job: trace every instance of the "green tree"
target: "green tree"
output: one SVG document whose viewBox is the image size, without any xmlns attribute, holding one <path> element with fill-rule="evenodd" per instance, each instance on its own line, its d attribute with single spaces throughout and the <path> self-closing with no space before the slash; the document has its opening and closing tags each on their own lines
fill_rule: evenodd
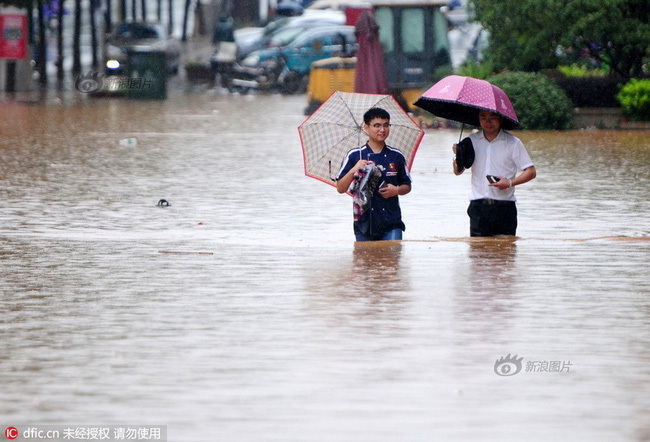
<svg viewBox="0 0 650 442">
<path fill-rule="evenodd" d="M 563 61 L 561 48 L 576 55 L 587 53 L 597 62 L 608 67 L 611 72 L 626 78 L 641 77 L 645 75 L 644 68 L 650 54 L 650 1 L 642 0 L 470 0 L 476 19 L 490 32 L 490 45 L 486 55 L 499 69 L 508 68 L 513 70 L 536 71 L 546 68 L 553 68 Z"/>
</svg>

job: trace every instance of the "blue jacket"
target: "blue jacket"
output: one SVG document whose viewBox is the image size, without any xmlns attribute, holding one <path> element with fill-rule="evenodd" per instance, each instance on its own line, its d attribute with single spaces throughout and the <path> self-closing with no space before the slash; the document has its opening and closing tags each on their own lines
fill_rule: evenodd
<svg viewBox="0 0 650 442">
<path fill-rule="evenodd" d="M 382 180 L 389 184 L 397 186 L 404 184 L 411 184 L 412 180 L 406 168 L 406 160 L 401 152 L 385 144 L 381 153 L 375 154 L 367 144 L 349 151 L 336 178 L 337 180 L 345 176 L 356 163 L 361 159 L 372 161 L 383 168 Z M 398 197 L 383 198 L 377 189 L 373 195 L 371 202 L 371 208 L 363 214 L 359 220 L 354 222 L 354 232 L 373 237 L 380 238 L 390 231 L 397 228 L 405 231 L 405 226 L 401 218 L 401 211 Z"/>
</svg>

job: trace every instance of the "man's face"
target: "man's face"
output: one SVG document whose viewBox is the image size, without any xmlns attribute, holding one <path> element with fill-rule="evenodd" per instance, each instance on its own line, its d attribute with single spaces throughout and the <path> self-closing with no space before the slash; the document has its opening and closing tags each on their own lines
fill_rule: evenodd
<svg viewBox="0 0 650 442">
<path fill-rule="evenodd" d="M 390 131 L 390 124 L 389 119 L 375 118 L 369 122 L 371 123 L 365 125 L 365 128 L 368 134 L 371 141 L 380 142 L 384 142 L 389 135 Z"/>
<path fill-rule="evenodd" d="M 501 116 L 496 113 L 487 111 L 480 111 L 479 116 L 479 121 L 482 129 L 487 133 L 492 133 L 500 131 L 501 120 Z"/>
</svg>

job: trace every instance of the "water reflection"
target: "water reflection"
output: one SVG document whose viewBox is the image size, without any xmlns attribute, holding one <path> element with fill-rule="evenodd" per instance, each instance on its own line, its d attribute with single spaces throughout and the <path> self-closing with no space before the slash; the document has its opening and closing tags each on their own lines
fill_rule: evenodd
<svg viewBox="0 0 650 442">
<path fill-rule="evenodd" d="M 401 311 L 408 302 L 409 282 L 409 270 L 402 265 L 402 244 L 398 241 L 377 241 L 375 242 L 355 242 L 350 256 L 339 255 L 335 260 L 317 260 L 312 265 L 318 268 L 316 278 L 312 269 L 306 282 L 307 292 L 319 295 L 310 299 L 310 304 L 319 309 L 327 309 L 340 325 L 351 320 L 356 323 L 360 319 L 367 321 L 378 318 L 399 320 Z M 372 322 L 367 322 L 370 327 L 374 326 Z"/>
<path fill-rule="evenodd" d="M 470 292 L 477 297 L 476 304 L 495 298 L 509 298 L 515 289 L 518 272 L 516 270 L 516 254 L 517 248 L 516 237 L 498 237 L 496 238 L 472 238 L 468 241 L 469 245 L 468 255 L 470 262 L 469 271 L 465 281 L 470 288 Z"/>
<path fill-rule="evenodd" d="M 454 325 L 461 333 L 459 344 L 465 345 L 471 341 L 492 342 L 501 341 L 508 334 L 515 316 L 515 309 L 519 304 L 520 289 L 519 285 L 520 271 L 517 267 L 517 250 L 516 237 L 493 237 L 489 238 L 468 238 L 467 260 L 461 260 L 454 274 L 456 314 Z"/>
<path fill-rule="evenodd" d="M 398 292 L 406 292 L 409 290 L 407 273 L 401 266 L 402 244 L 398 241 L 378 241 L 369 243 L 359 242 L 354 243 L 353 258 L 353 264 L 351 268 L 351 277 L 355 276 L 363 280 L 370 293 L 382 294 L 385 295 Z"/>
</svg>

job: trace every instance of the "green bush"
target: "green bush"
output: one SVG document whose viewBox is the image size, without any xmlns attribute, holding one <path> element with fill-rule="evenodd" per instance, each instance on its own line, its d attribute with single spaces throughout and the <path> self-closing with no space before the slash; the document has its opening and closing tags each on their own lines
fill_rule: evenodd
<svg viewBox="0 0 650 442">
<path fill-rule="evenodd" d="M 494 65 L 489 62 L 483 62 L 479 63 L 470 61 L 467 61 L 462 64 L 458 70 L 458 75 L 471 77 L 479 79 L 485 79 L 494 73 Z"/>
<path fill-rule="evenodd" d="M 588 107 L 592 108 L 603 107 L 619 107 L 619 103 L 616 96 L 620 89 L 619 84 L 623 81 L 619 77 L 608 76 L 604 77 L 564 77 L 554 78 L 555 83 L 564 90 L 567 95 L 572 102 L 574 107 Z"/>
<path fill-rule="evenodd" d="M 432 83 L 434 83 L 440 80 L 445 77 L 453 74 L 454 72 L 452 66 L 449 64 L 436 68 L 433 74 Z"/>
<path fill-rule="evenodd" d="M 616 97 L 621 105 L 622 112 L 630 121 L 650 121 L 650 79 L 641 80 L 637 79 L 632 79 L 622 87 Z"/>
<path fill-rule="evenodd" d="M 573 64 L 571 65 L 561 65 L 557 67 L 557 70 L 561 72 L 565 77 L 576 77 L 580 78 L 589 77 L 605 77 L 608 73 L 608 69 L 604 68 L 589 68 L 583 65 Z"/>
<path fill-rule="evenodd" d="M 569 129 L 573 127 L 573 107 L 571 101 L 560 87 L 545 75 L 535 73 L 519 72 L 506 72 L 486 78 L 493 84 L 503 89 L 510 99 L 519 119 L 521 129 L 538 130 Z"/>
</svg>

